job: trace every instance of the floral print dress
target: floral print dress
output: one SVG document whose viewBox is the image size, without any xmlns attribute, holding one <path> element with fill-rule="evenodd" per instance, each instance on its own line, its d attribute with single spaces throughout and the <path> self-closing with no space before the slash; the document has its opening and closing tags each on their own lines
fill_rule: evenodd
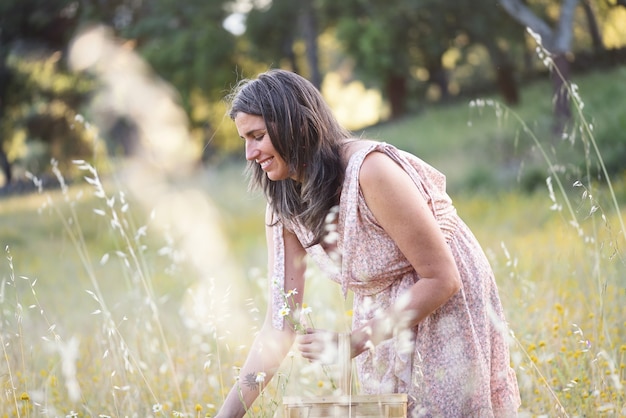
<svg viewBox="0 0 626 418">
<path fill-rule="evenodd" d="M 319 245 L 306 249 L 309 255 L 329 277 L 340 285 L 345 296 L 348 290 L 353 291 L 353 328 L 358 327 L 396 302 L 420 277 L 389 236 L 379 225 L 367 206 L 359 185 L 359 170 L 366 156 L 373 151 L 383 152 L 396 162 L 409 174 L 428 203 L 453 253 L 462 281 L 462 288 L 457 294 L 413 329 L 396 336 L 359 355 L 355 360 L 361 394 L 407 393 L 409 400 L 409 417 L 516 417 L 520 401 L 515 373 L 510 366 L 507 338 L 508 333 L 493 273 L 486 256 L 471 231 L 459 217 L 445 190 L 445 176 L 418 158 L 385 143 L 377 143 L 355 152 L 348 162 L 340 200 L 337 229 L 339 259 L 334 258 Z M 284 252 L 282 240 L 282 225 L 278 223 L 274 232 L 275 246 L 273 321 L 275 327 L 282 328 L 283 322 L 279 310 L 284 300 L 278 290 L 284 287 Z M 294 228 L 301 241 L 307 242 L 311 236 L 301 228 Z"/>
</svg>

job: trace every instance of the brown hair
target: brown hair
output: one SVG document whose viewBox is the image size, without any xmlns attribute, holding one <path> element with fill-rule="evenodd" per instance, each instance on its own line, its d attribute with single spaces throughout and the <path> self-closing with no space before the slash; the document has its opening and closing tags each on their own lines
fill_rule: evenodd
<svg viewBox="0 0 626 418">
<path fill-rule="evenodd" d="M 269 137 L 275 149 L 286 162 L 297 181 L 290 178 L 278 181 L 270 181 L 257 163 L 248 162 L 251 188 L 261 188 L 275 214 L 283 221 L 299 223 L 314 234 L 312 242 L 302 244 L 309 246 L 320 243 L 324 234 L 324 220 L 330 209 L 339 203 L 339 196 L 344 174 L 340 151 L 342 140 L 351 137 L 350 132 L 340 125 L 318 90 L 306 79 L 294 73 L 277 69 L 273 69 L 261 74 L 254 80 L 243 80 L 239 82 L 229 97 L 230 101 L 229 115 L 233 121 L 239 112 L 260 116 L 264 119 Z"/>
</svg>

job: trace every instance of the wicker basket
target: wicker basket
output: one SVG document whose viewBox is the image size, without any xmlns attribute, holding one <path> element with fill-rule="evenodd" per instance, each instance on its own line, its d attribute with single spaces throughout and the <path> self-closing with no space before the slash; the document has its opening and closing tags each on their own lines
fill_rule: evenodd
<svg viewBox="0 0 626 418">
<path fill-rule="evenodd" d="M 328 396 L 307 398 L 298 396 L 283 397 L 283 418 L 316 418 L 327 417 L 345 418 L 349 417 L 358 418 L 407 418 L 407 394 L 355 395 L 351 395 L 351 372 L 350 339 L 349 334 L 340 334 L 338 343 L 340 376 L 339 386 L 340 394 L 335 396 Z"/>
</svg>

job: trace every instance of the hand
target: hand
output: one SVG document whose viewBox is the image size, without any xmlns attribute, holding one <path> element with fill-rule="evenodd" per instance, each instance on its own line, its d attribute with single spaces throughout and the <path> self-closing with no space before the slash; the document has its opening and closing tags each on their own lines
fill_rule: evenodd
<svg viewBox="0 0 626 418">
<path fill-rule="evenodd" d="M 338 356 L 338 334 L 330 331 L 308 328 L 305 334 L 297 336 L 297 340 L 298 348 L 303 357 L 311 361 L 319 362 L 323 364 L 332 364 L 337 362 Z"/>
</svg>

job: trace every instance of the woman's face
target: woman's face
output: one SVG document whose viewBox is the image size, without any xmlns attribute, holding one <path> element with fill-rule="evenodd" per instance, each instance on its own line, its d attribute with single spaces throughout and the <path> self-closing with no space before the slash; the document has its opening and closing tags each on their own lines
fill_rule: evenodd
<svg viewBox="0 0 626 418">
<path fill-rule="evenodd" d="M 270 180 L 277 181 L 292 178 L 288 165 L 275 149 L 271 141 L 263 118 L 260 116 L 239 112 L 234 120 L 240 137 L 245 140 L 245 151 L 247 160 L 256 162 L 267 175 Z"/>
</svg>

